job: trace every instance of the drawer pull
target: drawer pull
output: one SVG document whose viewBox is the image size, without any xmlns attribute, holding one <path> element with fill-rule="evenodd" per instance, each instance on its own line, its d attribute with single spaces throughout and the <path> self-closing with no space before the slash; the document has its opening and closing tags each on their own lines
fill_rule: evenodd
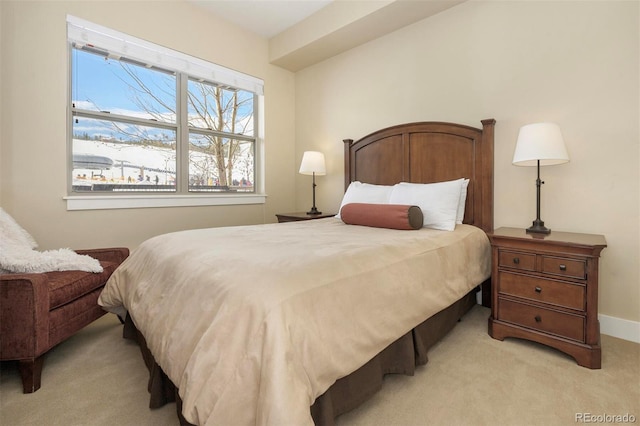
<svg viewBox="0 0 640 426">
<path fill-rule="evenodd" d="M 538 323 L 542 321 L 542 319 L 540 315 L 536 315 L 535 317 L 535 321 Z"/>
<path fill-rule="evenodd" d="M 567 267 L 565 266 L 567 265 L 561 264 L 560 263 L 559 268 L 562 271 L 566 271 Z"/>
<path fill-rule="evenodd" d="M 541 287 L 537 286 L 535 288 L 535 292 L 537 293 L 541 293 L 542 289 Z"/>
<path fill-rule="evenodd" d="M 513 263 L 517 265 L 518 264 L 520 263 L 520 259 L 518 257 L 514 257 L 516 258 L 513 258 Z"/>
</svg>

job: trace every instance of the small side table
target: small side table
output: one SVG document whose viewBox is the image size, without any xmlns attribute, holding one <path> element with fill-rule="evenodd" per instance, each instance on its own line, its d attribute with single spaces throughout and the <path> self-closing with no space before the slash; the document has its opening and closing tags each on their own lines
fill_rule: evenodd
<svg viewBox="0 0 640 426">
<path fill-rule="evenodd" d="M 276 214 L 279 223 L 308 220 L 325 218 L 332 217 L 336 215 L 336 213 L 325 213 L 313 215 L 309 214 L 305 212 L 293 212 L 291 213 L 284 213 Z"/>
<path fill-rule="evenodd" d="M 606 239 L 601 235 L 561 232 L 553 231 L 550 235 L 526 233 L 524 229 L 512 228 L 499 228 L 489 235 L 492 246 L 492 311 L 488 326 L 489 336 L 502 341 L 506 336 L 531 340 L 557 349 L 573 357 L 579 365 L 593 369 L 601 369 L 601 350 L 598 317 L 598 264 L 600 253 L 606 246 Z"/>
</svg>

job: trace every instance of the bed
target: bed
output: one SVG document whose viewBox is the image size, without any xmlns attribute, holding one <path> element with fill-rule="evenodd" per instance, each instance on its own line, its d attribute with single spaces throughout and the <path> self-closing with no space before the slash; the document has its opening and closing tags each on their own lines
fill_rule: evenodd
<svg viewBox="0 0 640 426">
<path fill-rule="evenodd" d="M 175 400 L 181 424 L 332 424 L 336 416 L 354 408 L 380 388 L 385 373 L 412 374 L 416 366 L 427 362 L 427 351 L 476 303 L 475 290 L 490 277 L 490 248 L 486 235 L 493 227 L 493 128 L 495 120 L 482 120 L 482 129 L 442 122 L 411 123 L 383 129 L 355 141 L 345 140 L 345 191 L 354 181 L 383 187 L 405 182 L 424 184 L 468 178 L 463 221 L 452 232 L 425 228 L 410 231 L 345 224 L 339 217 L 309 221 L 184 231 L 155 237 L 142 243 L 114 274 L 105 287 L 98 303 L 125 318 L 125 336 L 137 338 L 150 374 L 151 408 Z"/>
</svg>

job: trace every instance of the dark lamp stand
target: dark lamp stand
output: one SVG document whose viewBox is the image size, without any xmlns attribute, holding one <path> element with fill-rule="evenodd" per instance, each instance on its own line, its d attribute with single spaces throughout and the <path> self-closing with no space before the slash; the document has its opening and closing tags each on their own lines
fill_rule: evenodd
<svg viewBox="0 0 640 426">
<path fill-rule="evenodd" d="M 312 187 L 313 201 L 313 205 L 310 211 L 307 212 L 308 215 L 318 215 L 322 213 L 322 212 L 317 210 L 316 204 L 315 187 L 316 189 L 315 176 L 315 172 L 313 172 L 312 175 Z"/>
<path fill-rule="evenodd" d="M 540 160 L 537 160 L 537 176 L 536 183 L 537 195 L 536 199 L 537 203 L 536 208 L 536 219 L 533 221 L 532 226 L 526 229 L 526 233 L 533 233 L 548 234 L 552 231 L 550 229 L 544 226 L 544 221 L 541 220 L 540 215 L 540 201 L 541 185 L 545 183 L 540 179 Z"/>
</svg>

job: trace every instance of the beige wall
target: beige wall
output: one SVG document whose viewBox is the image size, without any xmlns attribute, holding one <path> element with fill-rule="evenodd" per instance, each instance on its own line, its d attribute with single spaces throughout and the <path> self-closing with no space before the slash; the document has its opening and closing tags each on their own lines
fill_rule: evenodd
<svg viewBox="0 0 640 426">
<path fill-rule="evenodd" d="M 175 230 L 204 227 L 274 222 L 276 212 L 289 211 L 294 207 L 294 74 L 269 64 L 267 41 L 251 33 L 225 23 L 184 1 L 131 2 L 109 1 L 2 1 L 0 34 L 1 54 L 0 109 L 2 113 L 0 168 L 0 204 L 33 234 L 42 249 L 64 247 L 82 248 L 116 245 L 134 247 L 148 237 Z M 267 203 L 263 205 L 80 211 L 67 211 L 63 197 L 66 191 L 66 122 L 67 88 L 66 14 L 71 15 L 265 79 L 266 118 L 265 123 L 266 181 Z"/>
<path fill-rule="evenodd" d="M 357 139 L 382 127 L 413 121 L 452 121 L 479 127 L 481 118 L 497 119 L 495 144 L 495 226 L 529 227 L 535 216 L 535 168 L 512 166 L 511 161 L 519 126 L 540 121 L 553 121 L 560 124 L 571 159 L 569 164 L 542 168 L 542 218 L 551 229 L 604 234 L 608 243 L 601 260 L 600 314 L 640 322 L 639 231 L 640 160 L 639 117 L 639 11 L 637 2 L 495 2 L 473 0 L 296 73 L 296 162 L 306 149 L 322 150 L 327 156 L 328 175 L 317 179 L 317 206 L 323 211 L 337 210 L 343 189 L 343 138 Z M 310 183 L 306 176 L 296 177 L 297 207 L 302 209 L 310 207 Z"/>
</svg>

